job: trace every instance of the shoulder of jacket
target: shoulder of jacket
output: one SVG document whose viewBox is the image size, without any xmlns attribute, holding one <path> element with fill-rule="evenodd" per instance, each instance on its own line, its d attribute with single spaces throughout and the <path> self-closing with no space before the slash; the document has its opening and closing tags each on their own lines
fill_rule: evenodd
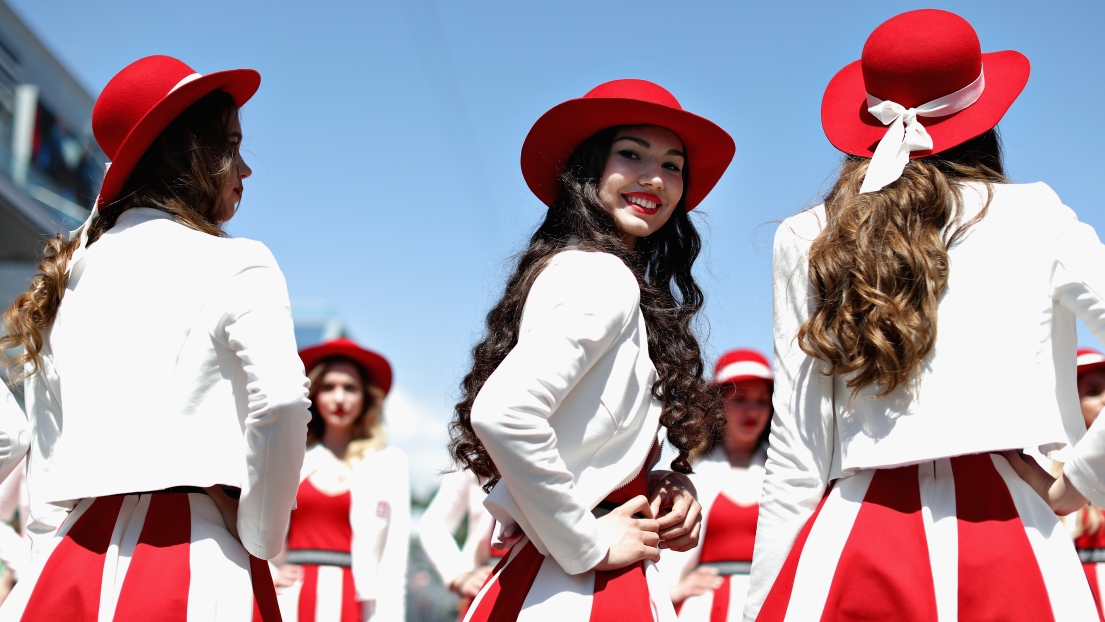
<svg viewBox="0 0 1105 622">
<path fill-rule="evenodd" d="M 639 299 L 640 292 L 637 278 L 629 267 L 619 258 L 608 253 L 578 250 L 564 250 L 552 257 L 538 278 L 542 286 L 566 288 L 571 291 L 604 292 L 615 296 L 630 295 Z M 536 280 L 534 286 L 539 287 Z"/>
<path fill-rule="evenodd" d="M 781 222 L 775 234 L 774 245 L 776 251 L 782 248 L 809 247 L 821 232 L 825 225 L 826 217 L 824 205 L 820 205 L 804 210 L 785 219 Z"/>
</svg>

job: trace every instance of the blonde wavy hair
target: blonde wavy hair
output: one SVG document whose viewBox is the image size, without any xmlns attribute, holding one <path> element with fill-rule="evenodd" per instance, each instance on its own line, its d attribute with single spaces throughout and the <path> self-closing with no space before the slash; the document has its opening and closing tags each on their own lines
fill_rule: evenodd
<svg viewBox="0 0 1105 622">
<path fill-rule="evenodd" d="M 336 356 L 324 359 L 312 368 L 308 374 L 311 386 L 309 392 L 311 419 L 308 425 L 308 446 L 322 441 L 326 425 L 315 405 L 318 389 L 322 386 L 321 379 L 335 363 L 347 363 L 353 365 L 358 371 L 364 392 L 364 400 L 362 411 L 354 424 L 353 437 L 346 450 L 345 455 L 339 457 L 348 463 L 360 461 L 370 451 L 378 451 L 386 445 L 386 434 L 383 421 L 383 408 L 385 393 L 371 381 L 371 377 L 357 362 L 345 357 Z"/>
<path fill-rule="evenodd" d="M 826 224 L 811 246 L 808 263 L 810 280 L 816 290 L 816 309 L 798 331 L 798 343 L 804 352 L 829 364 L 826 374 L 845 376 L 853 397 L 868 385 L 877 385 L 880 398 L 909 383 L 934 345 L 937 333 L 937 309 L 949 275 L 948 248 L 985 217 L 993 194 L 989 184 L 1006 182 L 1002 160 L 1000 138 L 995 128 L 961 145 L 936 155 L 909 161 L 901 178 L 878 192 L 859 194 L 870 159 L 847 156 L 837 180 L 825 200 Z M 989 195 L 981 212 L 967 222 L 955 227 L 961 216 L 960 189 L 965 181 L 986 181 Z"/>
</svg>

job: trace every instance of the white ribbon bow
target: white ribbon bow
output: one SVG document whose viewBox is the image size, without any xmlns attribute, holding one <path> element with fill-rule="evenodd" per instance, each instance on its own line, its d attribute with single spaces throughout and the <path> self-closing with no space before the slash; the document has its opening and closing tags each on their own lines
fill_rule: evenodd
<svg viewBox="0 0 1105 622">
<path fill-rule="evenodd" d="M 83 259 L 87 247 L 90 230 L 92 225 L 99 216 L 99 210 L 98 208 L 99 198 L 98 194 L 92 205 L 91 211 L 88 217 L 81 227 L 76 230 L 70 231 L 68 238 L 71 242 L 79 237 L 80 241 L 70 258 L 66 267 L 66 272 L 67 278 L 71 276 L 77 264 Z M 105 175 L 111 164 L 109 161 L 105 166 Z"/>
<path fill-rule="evenodd" d="M 859 193 L 874 192 L 899 179 L 913 151 L 932 150 L 933 140 L 917 117 L 941 117 L 950 115 L 967 108 L 978 100 L 985 88 L 984 72 L 980 74 L 974 82 L 953 93 L 909 109 L 893 101 L 883 100 L 867 93 L 868 111 L 885 125 L 890 126 L 876 148 Z"/>
</svg>

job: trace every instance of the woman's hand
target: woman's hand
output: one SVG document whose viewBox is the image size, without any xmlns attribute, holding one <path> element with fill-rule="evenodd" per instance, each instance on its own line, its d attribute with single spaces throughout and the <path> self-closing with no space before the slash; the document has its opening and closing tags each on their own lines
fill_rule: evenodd
<svg viewBox="0 0 1105 622">
<path fill-rule="evenodd" d="M 659 525 L 660 547 L 678 551 L 686 551 L 694 548 L 698 543 L 701 525 L 701 507 L 696 498 L 697 493 L 693 484 L 685 474 L 669 471 L 652 471 L 648 478 L 650 507 L 654 516 L 658 517 Z"/>
<path fill-rule="evenodd" d="M 1012 451 L 1005 451 L 1001 453 L 1020 477 L 1045 500 L 1056 514 L 1064 516 L 1079 510 L 1088 503 L 1087 499 L 1073 486 L 1064 473 L 1057 477 L 1052 477 L 1033 459 L 1018 452 Z"/>
<path fill-rule="evenodd" d="M 291 587 L 297 583 L 302 577 L 303 573 L 301 566 L 294 564 L 282 564 L 279 568 L 274 580 L 274 584 L 278 595 L 285 589 Z"/>
<path fill-rule="evenodd" d="M 599 527 L 605 541 L 610 542 L 610 548 L 605 558 L 595 566 L 594 570 L 612 570 L 621 568 L 642 560 L 660 561 L 659 547 L 660 541 L 658 521 L 654 519 L 654 515 L 645 496 L 637 496 L 604 516 L 598 519 Z M 632 517 L 637 512 L 646 517 L 640 519 Z"/>
<path fill-rule="evenodd" d="M 465 573 L 456 578 L 450 586 L 450 589 L 463 597 L 472 598 L 476 596 L 493 569 L 492 565 L 486 565 Z"/>
<path fill-rule="evenodd" d="M 240 537 L 238 533 L 237 526 L 238 500 L 231 497 L 218 485 L 206 487 L 203 489 L 216 505 L 221 515 L 227 529 L 234 538 L 240 542 Z"/>
<path fill-rule="evenodd" d="M 698 596 L 717 589 L 721 586 L 722 580 L 716 568 L 705 566 L 699 566 L 683 577 L 679 583 L 669 589 L 669 595 L 674 605 L 694 596 Z"/>
</svg>

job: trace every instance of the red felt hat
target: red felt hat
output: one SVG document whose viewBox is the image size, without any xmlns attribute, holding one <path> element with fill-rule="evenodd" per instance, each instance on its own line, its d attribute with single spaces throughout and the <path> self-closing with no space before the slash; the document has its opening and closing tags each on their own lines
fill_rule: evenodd
<svg viewBox="0 0 1105 622">
<path fill-rule="evenodd" d="M 305 369 L 309 372 L 318 364 L 330 358 L 347 358 L 360 365 L 369 376 L 368 381 L 383 391 L 386 395 L 390 390 L 393 380 L 393 374 L 391 366 L 383 356 L 373 351 L 363 348 L 355 342 L 346 338 L 337 338 L 301 350 L 299 354 L 304 364 Z"/>
<path fill-rule="evenodd" d="M 106 85 L 95 103 L 92 115 L 92 129 L 98 143 L 111 162 L 105 175 L 96 208 L 100 209 L 115 200 L 136 165 L 160 133 L 181 113 L 204 96 L 216 90 L 226 91 L 240 108 L 253 96 L 260 84 L 260 74 L 252 69 L 236 69 L 201 75 L 182 62 L 169 56 L 157 55 L 139 59 L 118 72 Z"/>
<path fill-rule="evenodd" d="M 976 32 L 966 20 L 956 14 L 937 9 L 923 9 L 903 13 L 888 20 L 875 29 L 864 45 L 861 59 L 850 64 L 836 74 L 825 90 L 821 112 L 823 128 L 830 142 L 844 153 L 870 158 L 888 129 L 869 110 L 868 93 L 880 100 L 895 102 L 908 109 L 957 93 L 984 75 L 984 86 L 978 99 L 961 110 L 946 116 L 928 116 L 920 119 L 932 140 L 932 150 L 911 151 L 910 158 L 924 157 L 947 150 L 980 135 L 994 127 L 1023 89 L 1029 77 L 1030 65 L 1026 57 L 1017 51 L 1002 51 L 983 54 Z"/>
<path fill-rule="evenodd" d="M 1077 351 L 1077 373 L 1079 376 L 1085 373 L 1099 369 L 1105 368 L 1105 355 L 1091 348 L 1079 348 Z"/>
<path fill-rule="evenodd" d="M 521 152 L 522 172 L 530 188 L 541 201 L 550 206 L 556 198 L 559 189 L 558 176 L 574 150 L 586 139 L 605 129 L 626 125 L 654 125 L 666 128 L 676 134 L 683 142 L 691 173 L 685 188 L 685 204 L 688 211 L 697 206 L 717 183 L 733 158 L 735 146 L 729 134 L 711 121 L 683 110 L 676 98 L 664 88 L 647 80 L 623 79 L 600 84 L 580 98 L 572 99 L 555 106 L 539 118 L 526 137 Z"/>
<path fill-rule="evenodd" d="M 727 352 L 719 358 L 715 365 L 714 384 L 725 384 L 747 379 L 762 379 L 771 383 L 775 382 L 769 361 L 760 353 L 751 349 L 736 349 Z"/>
</svg>

